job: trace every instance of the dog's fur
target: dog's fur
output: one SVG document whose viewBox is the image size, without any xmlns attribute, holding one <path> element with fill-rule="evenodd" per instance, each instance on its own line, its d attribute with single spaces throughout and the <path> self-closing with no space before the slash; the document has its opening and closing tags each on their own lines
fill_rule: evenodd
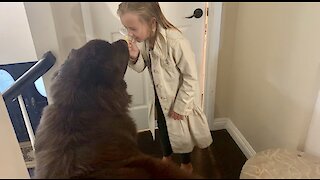
<svg viewBox="0 0 320 180">
<path fill-rule="evenodd" d="M 49 105 L 45 108 L 39 125 L 36 132 L 35 145 L 35 157 L 36 165 L 34 178 L 189 178 L 194 177 L 180 169 L 176 165 L 164 162 L 159 159 L 143 154 L 138 148 L 137 141 L 137 132 L 135 124 L 128 114 L 128 106 L 131 101 L 126 89 L 126 84 L 123 78 L 127 68 L 129 56 L 127 43 L 122 40 L 115 42 L 111 44 L 102 40 L 92 40 L 77 50 L 72 50 L 67 59 L 54 78 L 54 82 L 51 88 L 53 103 Z"/>
</svg>

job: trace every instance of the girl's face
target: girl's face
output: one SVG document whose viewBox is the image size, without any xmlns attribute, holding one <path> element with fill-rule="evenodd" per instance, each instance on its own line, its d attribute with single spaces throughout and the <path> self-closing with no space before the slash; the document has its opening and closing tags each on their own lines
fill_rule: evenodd
<svg viewBox="0 0 320 180">
<path fill-rule="evenodd" d="M 135 39 L 137 42 L 141 42 L 146 40 L 150 37 L 151 33 L 151 27 L 146 21 L 139 17 L 139 15 L 135 13 L 131 12 L 126 12 L 128 13 L 125 13 L 121 16 L 120 17 L 122 23 L 128 31 L 128 35 Z"/>
</svg>

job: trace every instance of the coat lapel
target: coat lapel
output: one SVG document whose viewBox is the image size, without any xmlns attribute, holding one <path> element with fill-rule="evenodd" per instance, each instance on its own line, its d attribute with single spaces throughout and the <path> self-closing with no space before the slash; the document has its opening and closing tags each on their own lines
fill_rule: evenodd
<svg viewBox="0 0 320 180">
<path fill-rule="evenodd" d="M 152 50 L 153 56 L 152 58 L 160 59 L 161 60 L 166 59 L 168 55 L 168 51 L 167 40 L 166 30 L 159 25 L 158 28 L 158 34 L 155 42 L 153 52 Z M 149 44 L 147 41 L 145 45 L 146 49 L 145 49 L 148 53 L 149 48 Z"/>
</svg>

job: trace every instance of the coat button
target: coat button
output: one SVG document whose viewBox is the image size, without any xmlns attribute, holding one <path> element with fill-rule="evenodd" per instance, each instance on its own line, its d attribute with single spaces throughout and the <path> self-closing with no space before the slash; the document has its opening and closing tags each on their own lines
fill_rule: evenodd
<svg viewBox="0 0 320 180">
<path fill-rule="evenodd" d="M 161 88 L 161 85 L 159 84 L 156 85 L 157 88 Z"/>
</svg>

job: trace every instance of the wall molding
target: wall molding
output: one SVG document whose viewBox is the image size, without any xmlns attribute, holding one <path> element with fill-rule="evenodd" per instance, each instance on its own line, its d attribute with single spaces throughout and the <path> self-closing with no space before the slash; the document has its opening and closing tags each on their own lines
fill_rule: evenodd
<svg viewBox="0 0 320 180">
<path fill-rule="evenodd" d="M 211 129 L 215 131 L 218 130 L 226 129 L 227 131 L 233 139 L 244 154 L 247 158 L 248 159 L 255 155 L 256 153 L 255 151 L 250 144 L 245 138 L 242 134 L 234 124 L 229 118 L 215 118 L 212 126 Z"/>
<path fill-rule="evenodd" d="M 222 2 L 209 2 L 208 6 L 209 10 L 208 17 L 208 27 L 207 31 L 211 33 L 207 33 L 207 46 L 205 54 L 206 58 L 205 71 L 205 76 L 204 99 L 204 111 L 207 117 L 208 122 L 210 126 L 213 124 L 214 116 L 214 111 L 216 88 L 217 74 L 217 70 L 219 54 L 220 40 L 220 36 L 222 16 Z"/>
</svg>

